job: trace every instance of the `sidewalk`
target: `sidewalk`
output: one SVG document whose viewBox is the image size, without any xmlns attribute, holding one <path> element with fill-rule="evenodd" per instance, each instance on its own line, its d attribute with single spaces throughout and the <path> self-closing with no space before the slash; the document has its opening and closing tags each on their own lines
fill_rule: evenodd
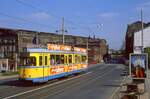
<svg viewBox="0 0 150 99">
<path fill-rule="evenodd" d="M 13 78 L 17 78 L 19 76 L 17 74 L 13 75 L 11 75 L 5 76 L 1 74 L 3 73 L 0 73 L 0 80 L 8 79 Z"/>
<path fill-rule="evenodd" d="M 141 90 L 144 88 L 144 84 L 137 84 L 137 87 L 139 91 L 138 90 L 138 94 L 137 92 L 132 92 L 129 94 L 127 90 L 128 88 L 127 89 L 127 84 L 131 84 L 132 83 L 132 79 L 128 76 L 124 77 L 124 79 L 121 84 L 120 87 L 119 86 L 115 92 L 115 94 L 109 99 L 130 99 L 128 96 L 127 98 L 126 95 L 129 95 L 134 96 L 135 99 L 150 99 L 149 97 L 150 93 L 150 69 L 149 71 L 149 76 L 148 80 L 145 81 L 146 86 L 146 90 L 144 93 L 144 90 Z M 126 96 L 123 98 L 120 97 L 124 96 L 125 95 Z"/>
<path fill-rule="evenodd" d="M 150 99 L 150 70 L 148 70 L 148 78 L 146 82 L 146 85 L 149 97 Z"/>
</svg>

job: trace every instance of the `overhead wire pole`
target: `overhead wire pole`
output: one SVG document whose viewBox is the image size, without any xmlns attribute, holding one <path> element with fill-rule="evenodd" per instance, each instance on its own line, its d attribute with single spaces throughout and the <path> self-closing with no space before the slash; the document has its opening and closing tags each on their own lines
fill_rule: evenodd
<svg viewBox="0 0 150 99">
<path fill-rule="evenodd" d="M 88 55 L 89 43 L 89 38 L 87 38 L 87 42 L 86 46 L 87 52 L 87 64 L 88 62 Z"/>
<path fill-rule="evenodd" d="M 143 23 L 143 12 L 141 8 L 141 40 L 142 52 L 144 51 L 143 46 L 144 48 L 143 39 L 143 26 L 144 28 Z"/>
<path fill-rule="evenodd" d="M 62 43 L 64 44 L 65 43 L 64 40 L 65 39 L 64 34 L 65 31 L 64 26 L 64 16 L 62 19 L 62 30 L 61 28 L 62 34 Z"/>
<path fill-rule="evenodd" d="M 143 32 L 144 34 L 143 30 L 144 26 L 143 21 L 143 10 L 141 8 L 141 43 L 142 49 L 141 53 L 144 53 L 144 35 Z M 148 79 L 147 78 L 143 80 L 144 86 L 144 91 L 148 85 L 149 88 L 148 83 Z M 147 74 L 148 76 L 148 73 Z M 139 96 L 140 98 L 140 95 Z"/>
</svg>

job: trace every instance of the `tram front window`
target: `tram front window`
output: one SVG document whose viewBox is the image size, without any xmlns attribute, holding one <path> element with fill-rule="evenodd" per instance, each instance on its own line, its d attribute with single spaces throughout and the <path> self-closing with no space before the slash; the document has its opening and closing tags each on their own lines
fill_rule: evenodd
<svg viewBox="0 0 150 99">
<path fill-rule="evenodd" d="M 36 66 L 36 58 L 34 57 L 24 57 L 26 58 L 22 58 L 20 61 L 20 65 L 23 66 Z"/>
</svg>

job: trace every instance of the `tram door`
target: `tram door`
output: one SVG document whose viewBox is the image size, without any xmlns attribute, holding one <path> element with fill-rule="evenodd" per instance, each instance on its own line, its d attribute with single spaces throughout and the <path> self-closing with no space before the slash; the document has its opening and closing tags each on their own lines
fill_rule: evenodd
<svg viewBox="0 0 150 99">
<path fill-rule="evenodd" d="M 64 60 L 65 68 L 65 72 L 68 72 L 68 55 L 66 54 L 64 54 Z"/>
<path fill-rule="evenodd" d="M 49 70 L 48 65 L 48 55 L 46 53 L 43 57 L 44 59 L 43 67 L 44 66 L 43 70 L 44 68 L 43 73 L 44 71 L 43 76 L 45 79 L 43 80 L 46 80 L 46 76 L 47 77 L 49 73 L 48 70 L 49 72 L 48 68 Z"/>
<path fill-rule="evenodd" d="M 42 66 L 42 75 L 44 82 L 46 79 L 46 71 L 47 67 L 46 69 L 47 63 L 47 56 L 43 54 L 40 54 L 39 59 L 39 66 Z"/>
</svg>

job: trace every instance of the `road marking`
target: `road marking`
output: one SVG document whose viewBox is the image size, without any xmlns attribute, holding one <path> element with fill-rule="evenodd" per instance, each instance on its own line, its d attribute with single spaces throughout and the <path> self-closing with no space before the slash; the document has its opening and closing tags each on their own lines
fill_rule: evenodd
<svg viewBox="0 0 150 99">
<path fill-rule="evenodd" d="M 80 84 L 80 88 L 88 85 L 93 82 L 100 78 L 101 78 L 106 75 L 113 71 L 115 69 L 111 69 L 109 70 L 105 70 L 109 72 L 105 72 L 101 74 L 101 75 L 97 77 L 92 79 L 86 83 L 82 85 L 81 86 Z M 50 97 L 53 95 L 58 94 L 61 92 L 63 92 L 64 89 L 60 90 L 56 92 L 51 95 L 47 95 L 47 97 L 45 94 L 43 98 L 43 95 L 41 99 L 45 98 Z M 74 90 L 78 88 L 79 88 L 79 87 L 74 87 Z M 71 87 L 75 86 L 77 85 L 74 85 Z"/>
<path fill-rule="evenodd" d="M 74 83 L 74 80 L 73 83 L 70 85 L 65 87 L 65 89 L 63 88 L 51 93 L 50 96 L 54 96 L 52 95 L 58 94 L 62 92 L 66 92 L 64 90 L 68 89 L 69 91 L 70 88 L 74 88 L 79 85 L 81 84 L 82 80 L 81 82 L 79 81 L 78 81 Z M 33 97 L 42 93 L 48 92 L 48 90 L 44 89 L 46 90 L 41 90 L 37 92 L 27 96 L 28 97 L 24 97 L 28 99 L 29 98 Z M 49 95 L 43 95 L 45 96 L 41 95 L 43 96 L 38 96 L 39 99 L 44 99 L 50 95 L 48 94 Z M 51 90 L 55 90 L 56 87 L 56 89 L 60 87 L 59 84 L 57 87 L 56 85 L 53 89 L 52 87 Z M 93 72 L 89 72 L 88 74 L 92 73 Z M 84 77 L 85 77 L 85 76 L 84 75 Z"/>
<path fill-rule="evenodd" d="M 61 81 L 54 83 L 41 87 L 31 90 L 20 93 L 10 96 L 3 98 L 4 99 L 8 99 L 22 95 L 28 93 L 39 90 L 49 87 L 55 85 L 65 82 L 70 80 L 79 78 L 85 75 L 87 75 L 93 72 L 88 72 L 86 73 L 81 75 L 71 78 Z"/>
<path fill-rule="evenodd" d="M 92 73 L 94 72 L 90 71 L 86 73 L 75 77 L 71 78 L 61 81 L 51 84 L 41 87 L 31 90 L 24 92 L 20 93 L 10 96 L 4 98 L 4 99 L 8 99 L 16 97 L 27 93 L 31 93 L 31 92 L 43 89 L 51 86 L 65 82 L 70 80 L 79 78 L 85 75 L 87 75 Z M 97 79 L 98 79 L 108 74 L 110 74 L 108 73 L 112 71 L 115 69 L 110 69 L 112 70 L 106 70 L 109 72 L 105 73 L 104 73 L 100 76 L 90 81 L 90 83 L 96 80 Z"/>
</svg>

